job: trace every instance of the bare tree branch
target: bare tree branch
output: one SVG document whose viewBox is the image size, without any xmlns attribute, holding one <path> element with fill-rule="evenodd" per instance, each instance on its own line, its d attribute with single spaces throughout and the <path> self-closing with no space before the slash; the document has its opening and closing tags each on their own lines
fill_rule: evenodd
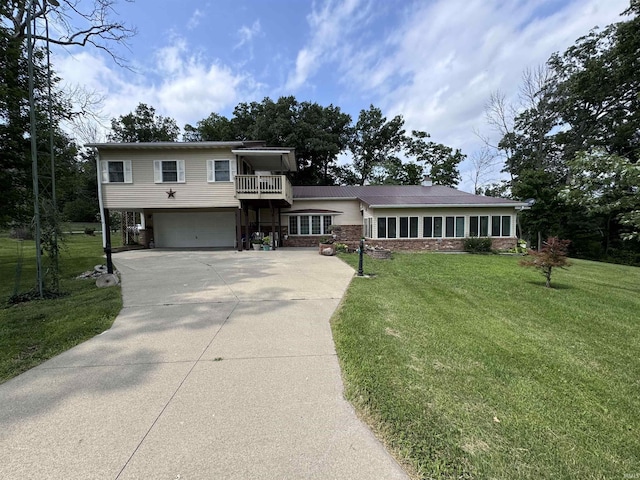
<svg viewBox="0 0 640 480">
<path fill-rule="evenodd" d="M 495 150 L 485 145 L 481 149 L 474 152 L 470 157 L 470 161 L 473 168 L 470 174 L 470 179 L 474 185 L 474 193 L 479 194 L 481 186 L 494 182 L 496 179 L 496 168 L 500 163 L 500 159 L 496 154 Z"/>
<path fill-rule="evenodd" d="M 52 26 L 48 40 L 41 32 L 34 32 L 33 38 L 37 40 L 47 40 L 54 44 L 64 46 L 83 46 L 90 45 L 109 54 L 116 64 L 123 66 L 128 66 L 126 60 L 115 52 L 112 45 L 116 43 L 128 48 L 128 40 L 136 34 L 136 29 L 118 20 L 115 6 L 118 0 L 95 0 L 91 3 L 79 0 L 62 0 L 59 7 L 54 7 L 43 1 L 33 0 L 32 4 L 27 0 L 13 0 L 10 21 L 13 26 L 12 36 L 17 39 L 25 39 L 27 22 L 34 18 L 38 21 L 44 18 L 45 13 Z M 28 5 L 33 5 L 32 16 L 28 11 Z"/>
</svg>

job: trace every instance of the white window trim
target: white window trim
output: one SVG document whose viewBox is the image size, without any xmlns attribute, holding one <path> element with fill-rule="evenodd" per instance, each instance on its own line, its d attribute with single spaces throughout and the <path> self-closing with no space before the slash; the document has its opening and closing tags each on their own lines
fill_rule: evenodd
<svg viewBox="0 0 640 480">
<path fill-rule="evenodd" d="M 425 216 L 415 215 L 403 215 L 399 216 L 386 216 L 372 217 L 375 219 L 372 223 L 372 235 L 375 231 L 375 239 L 386 240 L 417 240 L 421 238 L 432 238 L 430 237 L 422 237 L 423 228 L 421 224 Z M 385 222 L 386 226 L 385 229 L 387 237 L 378 237 L 378 219 L 385 218 Z M 389 225 L 389 218 L 395 218 L 396 222 L 396 237 L 388 237 Z M 400 223 L 400 218 L 407 218 L 408 223 L 407 226 L 407 232 L 408 236 L 402 238 L 400 231 L 401 230 Z M 411 218 L 417 218 L 417 225 L 416 236 L 411 236 Z"/>
<path fill-rule="evenodd" d="M 110 161 L 100 160 L 101 176 L 101 183 L 106 184 L 110 183 L 117 184 L 129 184 L 133 183 L 132 172 L 132 165 L 131 160 L 116 160 Z M 109 163 L 123 163 L 124 181 L 122 182 L 109 182 Z"/>
<path fill-rule="evenodd" d="M 400 237 L 400 218 L 405 217 L 409 219 L 417 215 L 376 216 L 371 218 L 371 232 L 372 236 L 366 238 L 385 240 L 389 240 L 389 237 L 378 237 L 378 218 L 385 218 L 386 228 L 388 234 L 388 218 L 396 218 L 396 237 L 390 240 L 421 240 L 456 239 L 460 240 L 470 236 L 471 217 L 477 217 L 480 226 L 480 217 L 484 216 L 488 217 L 488 235 L 485 237 L 494 238 L 508 238 L 514 236 L 514 229 L 515 221 L 513 215 L 506 214 L 493 215 L 489 213 L 485 214 L 462 215 L 458 214 L 450 215 L 442 214 L 418 215 L 418 237 Z M 498 236 L 492 236 L 492 216 L 500 217 L 500 224 L 501 234 Z M 451 216 L 454 220 L 453 236 L 446 236 L 446 218 Z M 424 236 L 424 218 L 430 218 L 431 228 L 431 236 Z M 442 224 L 442 236 L 435 236 L 435 219 L 440 217 Z M 464 224 L 462 232 L 462 236 L 457 236 L 457 218 L 463 218 Z M 502 229 L 503 221 L 503 217 L 510 217 L 509 231 L 505 233 Z M 363 222 L 363 229 L 366 235 L 366 223 L 367 217 Z M 410 219 L 409 221 L 409 235 L 410 233 Z"/>
<path fill-rule="evenodd" d="M 235 181 L 235 177 L 237 173 L 237 169 L 235 160 L 229 159 L 208 159 L 207 162 L 207 183 L 229 183 Z M 215 175 L 215 161 L 224 161 L 228 162 L 229 166 L 229 180 L 216 180 Z"/>
<path fill-rule="evenodd" d="M 420 216 L 414 215 L 403 215 L 397 217 L 397 232 L 398 236 L 397 239 L 405 240 L 406 239 L 420 239 L 419 233 L 420 227 Z M 407 236 L 405 237 L 401 236 L 401 218 L 407 218 Z M 416 236 L 412 237 L 411 234 L 411 219 L 413 218 L 417 219 L 417 223 Z"/>
<path fill-rule="evenodd" d="M 154 160 L 154 183 L 186 183 L 185 178 L 185 164 L 184 160 Z M 177 176 L 177 181 L 163 181 L 162 162 L 176 162 Z"/>
<path fill-rule="evenodd" d="M 289 236 L 300 236 L 304 237 L 313 236 L 319 236 L 330 235 L 332 231 L 325 231 L 324 226 L 325 223 L 324 220 L 325 217 L 331 217 L 332 223 L 336 214 L 297 214 L 295 215 L 289 215 L 289 218 L 296 218 L 297 232 L 299 233 L 293 234 L 289 233 Z M 320 219 L 320 229 L 321 233 L 317 234 L 312 232 L 312 221 L 311 217 L 316 216 L 322 217 Z M 301 223 L 300 221 L 301 217 L 309 217 L 309 233 L 301 233 Z M 287 227 L 289 228 L 290 224 Z"/>
</svg>

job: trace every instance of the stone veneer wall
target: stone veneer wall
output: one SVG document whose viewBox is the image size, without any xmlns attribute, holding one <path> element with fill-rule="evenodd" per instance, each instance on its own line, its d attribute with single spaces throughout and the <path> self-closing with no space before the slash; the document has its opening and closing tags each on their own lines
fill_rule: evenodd
<svg viewBox="0 0 640 480">
<path fill-rule="evenodd" d="M 367 245 L 384 247 L 393 251 L 464 251 L 463 239 L 452 239 L 444 238 L 440 239 L 432 238 L 426 238 L 422 239 L 369 239 L 366 241 Z M 514 248 L 517 242 L 517 238 L 492 238 L 492 246 L 494 249 L 503 250 Z"/>
<path fill-rule="evenodd" d="M 378 246 L 397 251 L 463 251 L 463 239 L 454 239 L 418 238 L 416 239 L 367 239 L 366 244 L 372 246 Z M 345 244 L 351 249 L 357 249 L 362 235 L 362 225 L 340 225 L 336 233 L 336 242 Z M 283 240 L 282 246 L 289 247 L 317 247 L 321 239 L 327 237 L 327 235 L 320 235 L 308 236 L 290 236 L 287 240 Z M 492 244 L 494 249 L 510 249 L 516 246 L 517 238 L 508 237 L 492 238 Z M 288 233 L 288 228 L 283 225 L 283 236 Z"/>
</svg>

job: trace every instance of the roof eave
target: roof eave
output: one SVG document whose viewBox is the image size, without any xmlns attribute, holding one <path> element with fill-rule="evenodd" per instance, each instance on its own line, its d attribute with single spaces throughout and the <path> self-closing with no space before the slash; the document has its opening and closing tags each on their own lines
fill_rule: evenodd
<svg viewBox="0 0 640 480">
<path fill-rule="evenodd" d="M 91 143 L 85 144 L 86 147 L 106 150 L 143 149 L 199 149 L 222 148 L 234 148 L 243 146 L 246 142 L 238 141 L 232 141 L 228 142 L 141 142 L 119 143 L 112 142 L 106 143 Z"/>
<path fill-rule="evenodd" d="M 297 197 L 296 198 L 295 193 L 293 199 L 296 200 L 320 200 L 324 201 L 337 200 L 360 200 L 356 197 Z"/>
<path fill-rule="evenodd" d="M 480 207 L 484 208 L 489 207 L 511 207 L 516 208 L 524 206 L 526 204 L 516 203 L 504 203 L 482 204 L 457 204 L 447 203 L 445 204 L 383 204 L 381 205 L 369 204 L 370 208 L 388 209 L 399 208 L 467 208 Z"/>
</svg>

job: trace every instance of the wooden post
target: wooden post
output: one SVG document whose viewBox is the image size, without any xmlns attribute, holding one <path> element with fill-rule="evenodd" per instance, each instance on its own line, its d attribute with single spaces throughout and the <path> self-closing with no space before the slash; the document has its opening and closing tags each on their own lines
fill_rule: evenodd
<svg viewBox="0 0 640 480">
<path fill-rule="evenodd" d="M 283 246 L 282 226 L 281 207 L 278 207 L 278 232 L 279 246 Z"/>
<path fill-rule="evenodd" d="M 242 225 L 241 212 L 241 208 L 236 209 L 236 240 L 237 248 L 238 252 L 243 250 L 242 237 Z"/>
<path fill-rule="evenodd" d="M 109 274 L 113 274 L 112 252 L 111 241 L 111 229 L 110 218 L 108 209 L 104 209 L 103 212 L 105 222 L 104 227 L 106 231 L 105 234 L 105 244 L 104 251 L 106 255 L 107 263 L 107 271 Z"/>
<path fill-rule="evenodd" d="M 252 248 L 250 242 L 249 220 L 249 210 L 248 206 L 243 207 L 244 213 L 244 217 L 245 239 L 245 249 L 249 249 Z"/>
<path fill-rule="evenodd" d="M 269 204 L 271 211 L 271 218 L 272 222 L 271 235 L 272 249 L 274 250 L 276 249 L 275 234 L 276 230 L 275 229 L 275 210 L 272 204 L 272 200 L 269 200 Z"/>
</svg>

